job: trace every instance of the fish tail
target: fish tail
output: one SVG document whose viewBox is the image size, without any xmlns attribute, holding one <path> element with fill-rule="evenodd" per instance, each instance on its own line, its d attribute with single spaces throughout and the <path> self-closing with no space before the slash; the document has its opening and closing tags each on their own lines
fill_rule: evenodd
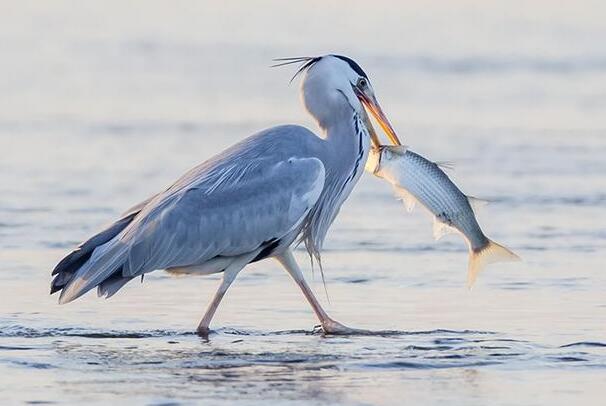
<svg viewBox="0 0 606 406">
<path fill-rule="evenodd" d="M 519 261 L 522 259 L 509 249 L 495 242 L 488 240 L 488 244 L 481 248 L 476 250 L 472 249 L 470 250 L 470 254 L 468 272 L 468 287 L 471 289 L 476 279 L 479 272 L 488 264 L 498 262 L 508 262 Z"/>
</svg>

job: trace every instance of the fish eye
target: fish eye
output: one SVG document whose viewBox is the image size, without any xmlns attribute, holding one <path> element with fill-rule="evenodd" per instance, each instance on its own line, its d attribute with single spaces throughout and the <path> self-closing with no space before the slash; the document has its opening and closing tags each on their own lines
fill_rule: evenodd
<svg viewBox="0 0 606 406">
<path fill-rule="evenodd" d="M 366 88 L 368 86 L 368 82 L 365 78 L 361 77 L 358 81 L 358 82 L 357 86 L 362 89 L 362 88 Z"/>
</svg>

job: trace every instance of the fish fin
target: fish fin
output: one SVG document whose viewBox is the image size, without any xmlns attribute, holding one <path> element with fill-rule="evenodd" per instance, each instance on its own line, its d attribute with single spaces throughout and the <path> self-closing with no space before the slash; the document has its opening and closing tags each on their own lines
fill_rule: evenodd
<svg viewBox="0 0 606 406">
<path fill-rule="evenodd" d="M 451 161 L 436 161 L 435 163 L 440 169 L 445 170 L 449 170 L 454 171 L 455 169 L 455 163 Z"/>
<path fill-rule="evenodd" d="M 400 198 L 403 202 L 406 208 L 407 212 L 409 212 L 409 213 L 413 211 L 417 200 L 411 193 L 404 189 L 400 187 L 394 187 L 394 189 L 396 196 Z"/>
<path fill-rule="evenodd" d="M 498 262 L 508 262 L 521 261 L 520 257 L 507 248 L 490 240 L 489 240 L 488 244 L 484 247 L 476 251 L 471 249 L 470 253 L 467 284 L 469 289 L 471 289 L 476 280 L 478 274 L 487 264 Z"/>
<path fill-rule="evenodd" d="M 433 220 L 433 236 L 435 240 L 439 240 L 441 238 L 445 235 L 449 234 L 458 233 L 458 230 L 439 220 L 434 215 Z"/>
<path fill-rule="evenodd" d="M 475 215 L 478 211 L 485 206 L 489 204 L 489 201 L 487 200 L 467 195 L 469 196 L 466 196 L 469 203 Z"/>
</svg>

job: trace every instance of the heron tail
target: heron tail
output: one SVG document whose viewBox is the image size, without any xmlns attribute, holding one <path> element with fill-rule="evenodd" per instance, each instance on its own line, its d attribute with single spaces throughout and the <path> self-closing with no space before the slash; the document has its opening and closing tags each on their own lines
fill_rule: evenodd
<svg viewBox="0 0 606 406">
<path fill-rule="evenodd" d="M 111 296 L 132 278 L 121 278 L 121 264 L 109 260 L 111 255 L 118 255 L 116 251 L 118 244 L 116 240 L 117 235 L 121 233 L 135 217 L 139 210 L 133 210 L 97 234 L 81 244 L 73 251 L 59 262 L 52 272 L 53 277 L 50 293 L 60 292 L 59 303 L 66 303 L 79 297 L 94 286 L 89 286 L 93 281 L 91 277 L 95 271 L 104 267 L 103 274 L 106 278 L 98 281 L 96 286 L 99 286 L 99 295 Z M 84 280 L 90 281 L 85 285 Z M 96 276 L 95 281 L 100 277 Z"/>
<path fill-rule="evenodd" d="M 116 238 L 96 248 L 93 252 L 89 260 L 80 267 L 69 281 L 62 289 L 59 299 L 60 304 L 68 303 L 76 299 L 95 287 L 100 286 L 99 293 L 101 294 L 106 290 L 112 294 L 124 285 L 121 271 L 127 255 L 127 247 Z"/>
</svg>

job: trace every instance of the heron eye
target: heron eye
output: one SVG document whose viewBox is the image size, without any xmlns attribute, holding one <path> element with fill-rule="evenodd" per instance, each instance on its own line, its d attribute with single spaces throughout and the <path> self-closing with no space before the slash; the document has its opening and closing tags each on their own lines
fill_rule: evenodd
<svg viewBox="0 0 606 406">
<path fill-rule="evenodd" d="M 368 84 L 367 80 L 364 78 L 360 78 L 358 81 L 358 87 L 361 88 L 366 88 Z"/>
</svg>

